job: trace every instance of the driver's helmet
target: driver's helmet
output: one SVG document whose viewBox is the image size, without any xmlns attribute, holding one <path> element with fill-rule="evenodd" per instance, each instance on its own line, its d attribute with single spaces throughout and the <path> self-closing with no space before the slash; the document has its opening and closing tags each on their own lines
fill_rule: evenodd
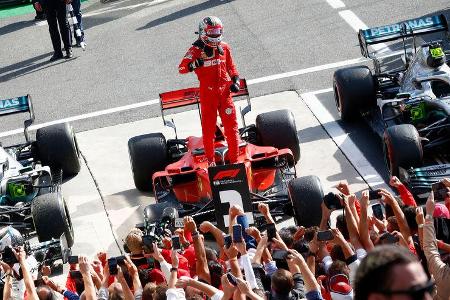
<svg viewBox="0 0 450 300">
<path fill-rule="evenodd" d="M 440 43 L 438 42 L 434 42 L 429 45 L 429 49 L 427 59 L 427 65 L 431 68 L 437 68 L 445 64 L 445 53 Z"/>
<path fill-rule="evenodd" d="M 9 246 L 14 248 L 19 246 L 23 246 L 24 244 L 24 239 L 20 232 L 11 226 L 8 226 L 1 229 L 0 230 L 0 252 L 3 252 L 6 247 Z"/>
<path fill-rule="evenodd" d="M 209 16 L 202 19 L 199 24 L 199 28 L 198 33 L 201 40 L 207 45 L 211 47 L 217 47 L 220 43 L 222 41 L 223 27 L 221 20 L 217 17 L 213 16 Z"/>
</svg>

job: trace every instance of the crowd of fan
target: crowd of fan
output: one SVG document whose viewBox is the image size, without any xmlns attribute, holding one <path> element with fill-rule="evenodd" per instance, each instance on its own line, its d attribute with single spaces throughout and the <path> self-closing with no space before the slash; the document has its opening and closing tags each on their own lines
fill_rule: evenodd
<svg viewBox="0 0 450 300">
<path fill-rule="evenodd" d="M 308 228 L 292 226 L 277 229 L 273 238 L 269 232 L 263 233 L 254 227 L 248 227 L 246 217 L 241 208 L 236 206 L 231 207 L 229 213 L 230 232 L 224 233 L 208 221 L 197 225 L 192 217 L 184 217 L 184 227 L 167 234 L 160 243 L 148 243 L 143 240 L 144 233 L 136 228 L 132 229 L 124 240 L 129 252 L 125 257 L 113 259 L 119 264 L 112 270 L 106 253 L 100 253 L 94 258 L 78 256 L 78 263 L 71 263 L 65 286 L 59 285 L 47 276 L 42 276 L 42 284 L 36 287 L 27 265 L 24 249 L 13 250 L 19 262 L 25 288 L 25 299 L 57 299 L 59 293 L 70 300 L 81 299 L 124 299 L 128 300 L 195 299 L 358 299 L 450 299 L 450 269 L 446 261 L 450 253 L 448 226 L 450 199 L 450 180 L 446 179 L 442 182 L 448 189 L 443 203 L 435 203 L 432 192 L 426 202 L 425 209 L 418 207 L 412 195 L 398 179 L 393 177 L 389 184 L 398 191 L 399 198 L 384 189 L 378 190 L 380 200 L 385 206 L 384 218 L 377 218 L 371 215 L 369 192 L 364 190 L 359 200 L 350 190 L 347 182 L 342 182 L 336 187 L 339 192 L 326 197 L 336 196 L 340 199 L 342 214 L 338 214 L 334 228 L 330 228 L 331 209 L 322 202 L 322 219 L 319 225 Z M 2 261 L 5 285 L 3 299 L 23 299 L 14 294 L 14 270 Z M 268 224 L 275 223 L 266 204 L 260 203 L 258 208 Z M 241 239 L 237 239 L 232 229 L 234 224 L 240 224 L 243 230 Z M 173 250 L 171 235 L 178 236 L 182 250 Z M 205 242 L 205 234 L 214 238 L 214 243 Z"/>
</svg>

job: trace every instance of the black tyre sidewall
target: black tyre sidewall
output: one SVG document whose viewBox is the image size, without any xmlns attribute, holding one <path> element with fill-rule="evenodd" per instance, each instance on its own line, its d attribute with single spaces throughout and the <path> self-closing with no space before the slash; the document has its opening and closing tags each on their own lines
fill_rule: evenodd
<svg viewBox="0 0 450 300">
<path fill-rule="evenodd" d="M 78 174 L 80 170 L 79 151 L 74 132 L 70 124 L 66 123 L 49 126 L 38 129 L 36 135 L 36 140 L 38 148 L 39 157 L 43 165 L 47 165 L 53 168 L 62 168 L 64 176 L 72 176 Z"/>
<path fill-rule="evenodd" d="M 340 114 L 342 120 L 347 121 L 352 121 L 359 118 L 361 110 L 366 110 L 376 105 L 375 88 L 375 81 L 369 68 L 365 66 L 357 66 L 338 70 L 334 73 L 333 80 L 333 87 L 336 106 Z"/>
<path fill-rule="evenodd" d="M 416 128 L 410 124 L 402 124 L 389 127 L 385 130 L 383 140 L 384 138 L 384 151 L 386 164 L 391 176 L 399 176 L 399 169 L 400 167 L 405 169 L 421 167 L 423 159 L 423 151 L 419 135 Z"/>
<path fill-rule="evenodd" d="M 166 141 L 164 135 L 161 133 L 152 133 L 131 138 L 128 142 L 129 157 L 134 180 L 136 188 L 142 191 L 153 191 L 152 182 L 152 177 L 155 172 L 164 170 L 168 162 L 168 155 Z"/>
<path fill-rule="evenodd" d="M 59 239 L 64 232 L 69 246 L 67 247 L 72 247 L 74 243 L 74 235 L 70 215 L 65 201 L 60 193 L 49 193 L 36 197 L 33 201 L 31 207 L 31 212 L 35 229 L 40 242 L 51 240 L 52 238 Z"/>
<path fill-rule="evenodd" d="M 278 110 L 260 114 L 256 117 L 256 126 L 258 134 L 258 141 L 261 146 L 271 146 L 279 149 L 283 149 L 287 148 L 291 150 L 294 157 L 295 162 L 299 161 L 301 155 L 299 138 L 293 113 L 289 110 Z"/>
<path fill-rule="evenodd" d="M 323 192 L 320 180 L 317 176 L 311 175 L 313 176 L 308 176 L 296 178 L 290 181 L 288 187 L 289 197 L 292 203 L 295 219 L 297 224 L 306 227 L 319 226 L 322 215 L 321 203 L 323 202 Z"/>
</svg>

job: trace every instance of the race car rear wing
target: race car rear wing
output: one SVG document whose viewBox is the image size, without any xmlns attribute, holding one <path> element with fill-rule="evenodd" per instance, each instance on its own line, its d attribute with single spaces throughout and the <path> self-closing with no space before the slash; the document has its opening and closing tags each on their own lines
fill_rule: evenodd
<svg viewBox="0 0 450 300">
<path fill-rule="evenodd" d="M 165 119 L 164 111 L 171 109 L 178 108 L 191 105 L 196 105 L 199 109 L 200 101 L 200 90 L 197 86 L 193 88 L 189 88 L 167 92 L 159 94 L 160 98 L 161 113 L 164 125 L 173 128 L 176 133 L 176 128 L 173 121 L 174 120 L 170 121 Z M 244 116 L 251 110 L 251 106 L 249 94 L 247 85 L 246 81 L 243 77 L 240 81 L 240 90 L 234 94 L 232 91 L 231 95 L 233 98 L 238 97 L 247 96 L 247 106 L 241 110 L 241 114 L 244 126 L 245 125 Z"/>
<path fill-rule="evenodd" d="M 380 43 L 387 42 L 402 38 L 402 39 L 415 36 L 443 31 L 448 31 L 448 23 L 445 15 L 441 14 L 432 16 L 413 19 L 394 24 L 359 30 L 358 36 L 361 52 L 364 57 L 371 57 L 371 54 L 368 49 L 368 46 Z"/>
<path fill-rule="evenodd" d="M 35 119 L 31 97 L 28 93 L 28 95 L 8 99 L 0 100 L 0 116 L 10 114 L 20 113 L 25 112 L 29 112 L 30 118 L 24 121 L 24 134 L 27 142 L 31 141 L 30 140 L 28 132 L 28 127 L 31 126 Z"/>
</svg>

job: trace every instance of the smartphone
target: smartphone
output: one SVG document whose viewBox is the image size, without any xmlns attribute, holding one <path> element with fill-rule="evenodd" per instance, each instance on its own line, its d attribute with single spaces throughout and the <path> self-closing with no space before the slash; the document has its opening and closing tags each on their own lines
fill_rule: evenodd
<svg viewBox="0 0 450 300">
<path fill-rule="evenodd" d="M 82 275 L 80 271 L 78 270 L 71 270 L 70 272 L 69 270 L 70 277 L 73 279 L 82 279 Z"/>
<path fill-rule="evenodd" d="M 68 263 L 71 264 L 78 264 L 78 256 L 69 256 L 68 259 Z"/>
<path fill-rule="evenodd" d="M 273 260 L 285 260 L 287 257 L 289 253 L 288 251 L 284 250 L 275 250 L 272 252 L 272 256 Z"/>
<path fill-rule="evenodd" d="M 437 182 L 437 183 L 432 184 L 432 190 L 436 201 L 444 201 L 445 198 L 447 193 L 447 189 L 445 185 L 441 182 Z"/>
<path fill-rule="evenodd" d="M 126 258 L 124 257 L 126 256 L 118 256 L 117 258 L 116 256 L 117 264 L 120 265 L 125 265 L 125 262 L 124 262 Z"/>
<path fill-rule="evenodd" d="M 382 209 L 382 205 L 380 203 L 376 203 L 371 206 L 373 214 L 378 220 L 384 220 L 383 210 Z"/>
<path fill-rule="evenodd" d="M 230 235 L 228 234 L 229 235 L 225 235 L 224 238 L 224 244 L 227 249 L 231 246 L 232 243 L 232 239 Z"/>
<path fill-rule="evenodd" d="M 184 228 L 184 219 L 182 218 L 175 218 L 174 225 L 175 228 Z"/>
<path fill-rule="evenodd" d="M 118 273 L 117 263 L 117 259 L 115 258 L 109 258 L 108 261 L 109 271 L 110 275 L 117 275 Z"/>
<path fill-rule="evenodd" d="M 233 225 L 233 242 L 242 242 L 242 226 L 240 224 L 237 224 Z"/>
<path fill-rule="evenodd" d="M 326 230 L 324 231 L 318 231 L 317 234 L 317 240 L 320 241 L 327 241 L 332 240 L 334 239 L 333 232 L 332 234 L 331 230 Z"/>
<path fill-rule="evenodd" d="M 172 238 L 172 248 L 175 250 L 181 250 L 180 237 L 178 235 L 174 235 L 170 238 Z"/>
<path fill-rule="evenodd" d="M 381 199 L 381 195 L 379 194 L 380 190 L 378 188 L 377 190 L 369 191 L 369 200 Z"/>
<path fill-rule="evenodd" d="M 276 228 L 274 223 L 269 223 L 269 225 L 268 223 L 266 227 L 267 233 L 268 241 L 270 241 L 274 238 L 276 238 Z"/>
<path fill-rule="evenodd" d="M 227 278 L 231 285 L 236 286 L 237 286 L 237 282 L 236 278 L 232 273 L 228 272 L 227 274 Z"/>
</svg>

